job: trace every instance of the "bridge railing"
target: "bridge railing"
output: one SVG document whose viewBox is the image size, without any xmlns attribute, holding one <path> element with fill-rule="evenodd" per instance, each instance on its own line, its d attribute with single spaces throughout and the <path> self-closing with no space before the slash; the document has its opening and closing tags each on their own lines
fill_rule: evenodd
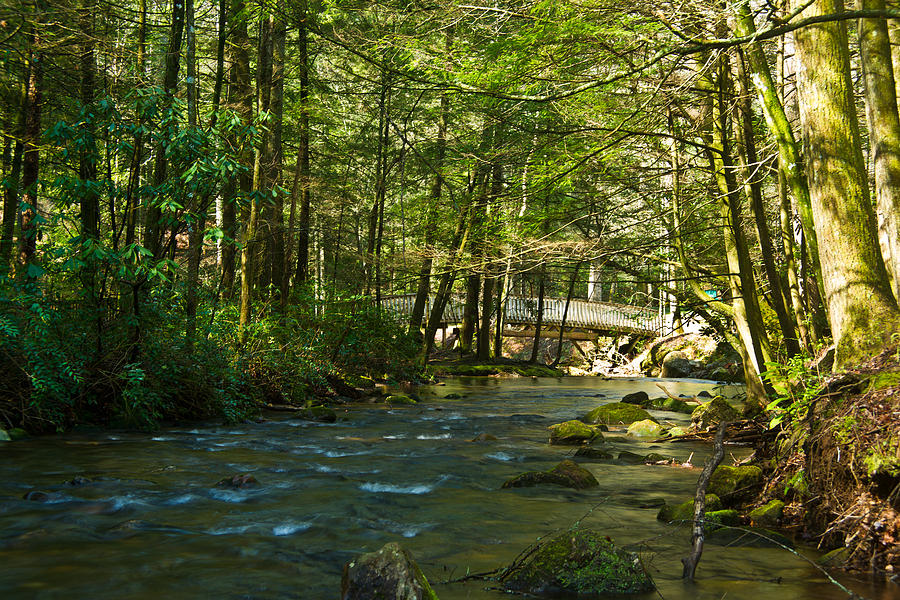
<svg viewBox="0 0 900 600">
<path fill-rule="evenodd" d="M 652 308 L 604 302 L 597 302 L 571 299 L 567 313 L 565 306 L 567 301 L 563 298 L 544 298 L 542 323 L 549 325 L 561 325 L 564 311 L 566 313 L 565 326 L 591 329 L 661 334 L 664 327 L 664 321 L 658 311 Z M 505 304 L 504 321 L 510 324 L 536 324 L 538 316 L 538 301 L 534 298 L 518 296 L 509 296 Z M 384 297 L 381 301 L 384 307 L 402 314 L 411 314 L 415 300 L 414 294 Z M 461 322 L 463 316 L 464 298 L 453 295 L 444 309 L 443 322 L 454 323 Z M 429 297 L 426 306 L 426 316 L 430 311 L 434 297 Z"/>
</svg>

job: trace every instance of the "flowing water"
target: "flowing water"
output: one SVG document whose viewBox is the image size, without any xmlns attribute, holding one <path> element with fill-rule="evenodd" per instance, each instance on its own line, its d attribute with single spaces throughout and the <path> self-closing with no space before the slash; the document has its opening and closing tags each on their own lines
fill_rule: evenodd
<svg viewBox="0 0 900 600">
<path fill-rule="evenodd" d="M 847 597 L 804 560 L 782 549 L 706 546 L 694 585 L 682 584 L 680 559 L 688 550 L 689 530 L 655 521 L 657 500 L 682 501 L 692 495 L 700 469 L 626 464 L 616 461 L 583 463 L 599 479 L 600 487 L 580 492 L 553 486 L 510 490 L 498 489 L 504 480 L 526 470 L 548 470 L 573 450 L 548 446 L 546 427 L 638 389 L 660 396 L 654 380 L 460 378 L 419 390 L 424 403 L 410 407 L 353 406 L 334 424 L 309 423 L 276 413 L 260 424 L 174 428 L 151 434 L 113 432 L 50 437 L 0 445 L 0 598 L 246 599 L 338 598 L 342 565 L 357 555 L 396 540 L 411 551 L 443 600 L 506 598 L 483 582 L 444 584 L 440 582 L 506 564 L 537 538 L 580 521 L 641 553 L 660 590 L 637 598 L 781 599 Z M 702 466 L 710 447 L 700 444 L 652 444 L 629 440 L 621 430 L 606 434 L 606 447 L 612 451 L 661 452 Z M 253 489 L 233 490 L 214 487 L 217 480 L 238 473 L 252 473 L 262 485 Z M 852 581 L 846 583 L 868 598 L 898 598 L 897 586 L 882 588 Z M 666 381 L 670 392 L 692 394 L 711 387 L 710 382 Z M 23 500 L 23 494 L 36 489 L 49 493 L 46 503 Z M 685 424 L 685 415 L 654 413 L 663 420 Z M 496 441 L 470 442 L 479 432 L 495 435 Z M 76 475 L 93 480 L 83 486 L 66 485 Z M 458 400 L 443 399 L 452 392 L 464 396 Z M 747 450 L 730 448 L 736 458 Z"/>
</svg>

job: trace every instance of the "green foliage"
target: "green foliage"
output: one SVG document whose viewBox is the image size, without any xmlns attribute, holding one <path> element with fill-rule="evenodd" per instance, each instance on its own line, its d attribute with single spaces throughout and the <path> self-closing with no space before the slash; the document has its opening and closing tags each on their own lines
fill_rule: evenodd
<svg viewBox="0 0 900 600">
<path fill-rule="evenodd" d="M 783 364 L 771 362 L 766 364 L 767 370 L 762 375 L 778 393 L 778 397 L 766 406 L 766 411 L 771 414 L 769 426 L 773 428 L 783 424 L 789 424 L 798 425 L 807 415 L 810 406 L 819 393 L 825 376 L 807 366 L 810 360 L 809 356 L 797 355 Z"/>
</svg>

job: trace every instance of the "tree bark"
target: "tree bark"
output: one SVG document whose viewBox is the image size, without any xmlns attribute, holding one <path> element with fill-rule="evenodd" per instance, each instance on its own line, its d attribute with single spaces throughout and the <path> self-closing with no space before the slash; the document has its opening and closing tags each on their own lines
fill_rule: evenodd
<svg viewBox="0 0 900 600">
<path fill-rule="evenodd" d="M 859 19 L 858 31 L 860 54 L 865 80 L 866 111 L 869 128 L 869 135 L 875 175 L 875 201 L 880 245 L 886 269 L 891 280 L 895 300 L 900 298 L 900 125 L 887 22 L 882 19 Z M 885 0 L 859 0 L 860 10 L 885 10 Z"/>
<path fill-rule="evenodd" d="M 281 297 L 285 292 L 286 270 L 285 258 L 284 189 L 282 178 L 283 164 L 283 146 L 282 142 L 284 118 L 284 88 L 286 31 L 286 24 L 281 16 L 284 12 L 284 1 L 279 0 L 276 9 L 273 34 L 272 93 L 270 104 L 272 119 L 271 133 L 272 137 L 272 147 L 269 183 L 274 192 L 271 207 L 270 233 L 271 237 L 271 282 L 279 298 L 279 306 L 283 306 L 284 302 Z"/>
<path fill-rule="evenodd" d="M 32 263 L 36 251 L 37 231 L 36 221 L 39 209 L 38 184 L 40 165 L 40 146 L 43 93 L 43 66 L 44 56 L 41 50 L 42 41 L 37 32 L 38 25 L 35 25 L 31 35 L 31 50 L 29 56 L 29 72 L 25 108 L 22 173 L 21 188 L 23 192 L 22 204 L 18 211 L 19 227 L 19 250 L 18 265 L 21 270 L 17 275 L 30 278 L 27 267 Z M 39 23 L 41 15 L 36 15 Z"/>
<path fill-rule="evenodd" d="M 542 262 L 539 271 L 539 278 L 538 301 L 537 316 L 531 354 L 529 362 L 533 363 L 537 363 L 538 359 L 543 322 L 545 285 L 545 276 L 546 272 L 545 263 Z"/>
<path fill-rule="evenodd" d="M 795 31 L 795 43 L 799 66 L 798 71 L 800 115 L 805 146 L 809 149 L 807 168 L 829 319 L 836 346 L 835 368 L 842 369 L 881 351 L 891 340 L 891 335 L 900 331 L 900 311 L 893 296 L 877 240 L 875 217 L 869 197 L 869 191 L 853 97 L 846 26 L 844 22 L 831 22 L 812 25 Z M 807 17 L 844 12 L 841 0 L 815 0 L 803 13 Z M 793 0 L 792 4 L 796 9 L 805 4 L 804 0 Z"/>
<path fill-rule="evenodd" d="M 12 149 L 11 163 L 8 171 L 5 176 L 2 230 L 0 230 L 0 276 L 8 273 L 12 259 L 12 255 L 15 241 L 14 234 L 19 205 L 20 180 L 23 158 L 23 142 L 28 102 L 29 75 L 27 70 L 26 75 L 20 86 L 18 103 L 8 108 L 14 113 L 17 123 L 14 132 L 16 136 L 16 141 Z"/>
<path fill-rule="evenodd" d="M 295 285 L 300 286 L 305 284 L 310 280 L 309 261 L 309 248 L 311 224 L 310 180 L 310 85 L 309 76 L 310 72 L 309 49 L 309 9 L 307 0 L 299 0 L 300 17 L 298 25 L 297 60 L 299 67 L 300 104 L 299 143 L 296 165 L 295 183 L 291 202 L 299 201 L 300 207 L 297 228 L 297 246 L 298 250 Z"/>
</svg>

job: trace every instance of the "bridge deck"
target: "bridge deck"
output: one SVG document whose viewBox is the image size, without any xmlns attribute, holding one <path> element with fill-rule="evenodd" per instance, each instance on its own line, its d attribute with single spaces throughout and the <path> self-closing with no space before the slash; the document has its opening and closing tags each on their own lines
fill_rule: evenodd
<svg viewBox="0 0 900 600">
<path fill-rule="evenodd" d="M 649 308 L 603 302 L 597 302 L 572 299 L 566 314 L 565 326 L 601 332 L 617 332 L 656 336 L 661 332 L 664 326 L 663 320 L 656 310 Z M 505 323 L 511 325 L 532 325 L 537 323 L 538 309 L 537 299 L 528 297 L 510 296 L 506 301 L 504 319 Z M 565 298 L 545 298 L 542 323 L 546 325 L 561 326 L 566 302 Z M 405 315 L 411 314 L 415 299 L 415 294 L 384 297 L 382 301 L 384 307 Z M 462 298 L 452 297 L 444 310 L 443 321 L 447 323 L 458 323 L 462 321 L 464 302 Z M 426 316 L 430 311 L 434 298 L 430 296 L 427 303 Z"/>
</svg>

